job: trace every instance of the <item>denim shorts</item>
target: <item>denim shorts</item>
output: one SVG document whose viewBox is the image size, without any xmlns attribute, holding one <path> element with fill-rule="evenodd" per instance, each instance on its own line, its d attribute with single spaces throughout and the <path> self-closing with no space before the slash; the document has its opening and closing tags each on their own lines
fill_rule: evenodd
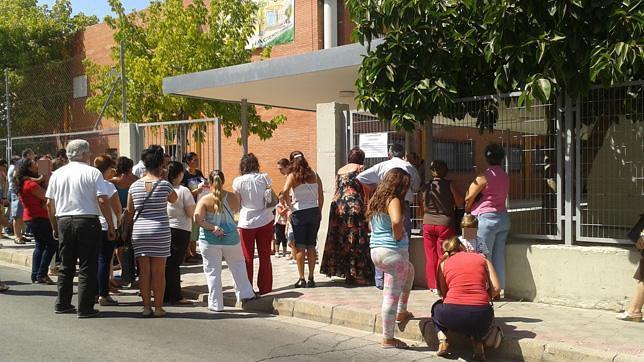
<svg viewBox="0 0 644 362">
<path fill-rule="evenodd" d="M 320 208 L 318 207 L 294 211 L 291 216 L 291 222 L 294 236 L 296 248 L 301 249 L 315 249 L 317 242 L 317 235 L 320 225 Z"/>
<path fill-rule="evenodd" d="M 13 221 L 13 219 L 18 218 L 23 218 L 23 206 L 20 200 L 18 195 L 14 193 L 10 193 L 11 200 L 10 213 L 10 221 Z"/>
</svg>

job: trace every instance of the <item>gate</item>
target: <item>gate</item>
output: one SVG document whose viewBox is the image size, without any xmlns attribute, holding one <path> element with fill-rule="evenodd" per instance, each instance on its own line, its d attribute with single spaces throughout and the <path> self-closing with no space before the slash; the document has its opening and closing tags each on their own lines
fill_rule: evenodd
<svg viewBox="0 0 644 362">
<path fill-rule="evenodd" d="M 200 170 L 206 174 L 212 170 L 221 168 L 221 127 L 218 118 L 149 123 L 138 123 L 137 127 L 142 144 L 141 150 L 153 144 L 162 146 L 167 154 L 175 161 L 182 162 L 184 155 L 189 152 L 194 152 L 199 156 L 200 164 Z"/>
</svg>

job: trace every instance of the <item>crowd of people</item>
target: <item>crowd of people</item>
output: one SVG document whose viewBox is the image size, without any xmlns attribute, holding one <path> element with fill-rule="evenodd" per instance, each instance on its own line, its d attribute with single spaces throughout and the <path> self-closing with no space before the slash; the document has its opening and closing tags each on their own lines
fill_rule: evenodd
<svg viewBox="0 0 644 362">
<path fill-rule="evenodd" d="M 239 173 L 227 188 L 222 170 L 210 170 L 206 177 L 200 169 L 198 154 L 186 153 L 181 162 L 175 161 L 155 144 L 144 150 L 137 164 L 126 156 L 115 159 L 106 154 L 92 158 L 88 141 L 73 140 L 53 158 L 25 150 L 20 158 L 12 159 L 8 171 L 6 162 L 0 161 L 0 181 L 9 217 L 0 216 L 0 224 L 13 229 L 15 243 L 23 245 L 29 232 L 35 241 L 31 274 L 32 282 L 59 286 L 54 312 L 86 318 L 99 314 L 94 305 L 119 305 L 110 293 L 121 287 L 138 287 L 143 303 L 142 317 L 164 317 L 164 304 L 179 305 L 192 304 L 182 296 L 180 266 L 185 262 L 201 260 L 208 287 L 208 309 L 216 313 L 224 310 L 221 275 L 223 259 L 232 275 L 237 300 L 242 303 L 273 291 L 272 255 L 292 258 L 298 269 L 294 288 L 314 288 L 318 232 L 321 223 L 324 198 L 322 181 L 300 150 L 276 162 L 284 181 L 280 188 L 260 167 L 259 159 L 251 153 L 240 158 Z M 449 353 L 448 330 L 471 337 L 475 360 L 485 360 L 484 345 L 498 346 L 500 335 L 494 332 L 492 300 L 503 297 L 505 282 L 505 245 L 511 223 L 505 206 L 511 182 L 501 166 L 506 154 L 499 144 L 489 144 L 484 151 L 488 167 L 472 181 L 465 193 L 448 179 L 448 164 L 438 159 L 430 163 L 431 178 L 424 180 L 424 163 L 413 155 L 405 155 L 404 146 L 396 144 L 389 147 L 389 159 L 365 170 L 365 153 L 357 147 L 349 152 L 347 163 L 337 171 L 333 198 L 329 201 L 328 231 L 319 271 L 326 276 L 344 278 L 347 284 L 373 285 L 382 290 L 383 348 L 406 348 L 406 344 L 393 336 L 396 328 L 402 331 L 414 316 L 407 308 L 415 272 L 409 257 L 413 194 L 418 192 L 423 216 L 423 234 L 426 262 L 427 289 L 441 297 L 432 307 L 432 317 L 439 340 L 439 356 Z M 78 264 L 78 308 L 72 304 L 72 286 Z M 254 258 L 257 250 L 259 265 L 255 282 Z M 119 280 L 113 278 L 116 265 L 122 270 Z M 634 308 L 627 317 L 640 316 Z M 57 275 L 57 284 L 48 276 Z"/>
</svg>

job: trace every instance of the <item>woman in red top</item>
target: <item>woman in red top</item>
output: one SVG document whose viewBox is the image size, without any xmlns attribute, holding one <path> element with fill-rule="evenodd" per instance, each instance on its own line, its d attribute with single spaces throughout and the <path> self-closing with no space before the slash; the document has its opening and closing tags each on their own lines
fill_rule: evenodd
<svg viewBox="0 0 644 362">
<path fill-rule="evenodd" d="M 494 318 L 494 312 L 490 302 L 500 291 L 500 283 L 496 272 L 491 262 L 478 253 L 466 253 L 464 248 L 456 236 L 446 240 L 442 245 L 444 253 L 437 273 L 438 291 L 443 299 L 432 306 L 432 320 L 437 329 L 439 342 L 438 356 L 445 356 L 448 352 L 448 344 L 446 334 L 450 331 L 465 335 L 471 338 L 474 349 L 474 360 L 485 360 L 483 338 L 488 331 Z"/>
<path fill-rule="evenodd" d="M 55 284 L 48 276 L 48 267 L 56 252 L 58 244 L 54 238 L 45 203 L 45 189 L 34 180 L 38 178 L 38 168 L 36 162 L 30 159 L 25 159 L 19 167 L 15 177 L 16 177 L 20 200 L 24 206 L 23 215 L 24 220 L 33 232 L 36 246 L 33 252 L 32 269 L 32 273 L 31 278 L 33 283 L 39 283 L 51 285 Z"/>
</svg>

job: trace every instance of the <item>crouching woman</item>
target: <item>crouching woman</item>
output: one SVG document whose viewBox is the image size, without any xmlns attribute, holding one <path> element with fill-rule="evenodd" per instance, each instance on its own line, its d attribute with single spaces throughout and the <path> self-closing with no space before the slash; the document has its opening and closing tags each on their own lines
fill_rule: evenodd
<svg viewBox="0 0 644 362">
<path fill-rule="evenodd" d="M 438 333 L 439 344 L 438 355 L 443 356 L 448 354 L 447 332 L 450 331 L 468 336 L 472 341 L 474 352 L 473 360 L 485 360 L 483 339 L 490 328 L 494 319 L 494 313 L 491 301 L 500 291 L 500 282 L 492 263 L 477 253 L 467 253 L 461 243 L 455 236 L 446 240 L 442 245 L 444 253 L 437 274 L 437 282 L 438 290 L 442 299 L 432 306 L 432 319 Z"/>
</svg>

